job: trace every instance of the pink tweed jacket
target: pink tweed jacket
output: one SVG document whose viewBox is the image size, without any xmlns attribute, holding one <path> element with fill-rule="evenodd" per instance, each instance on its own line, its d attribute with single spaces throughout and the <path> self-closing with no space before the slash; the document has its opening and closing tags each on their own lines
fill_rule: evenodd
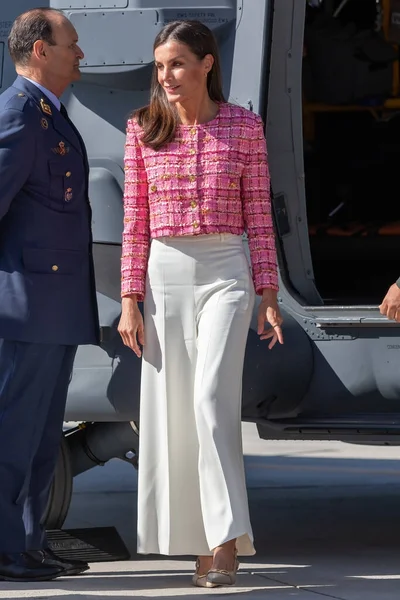
<svg viewBox="0 0 400 600">
<path fill-rule="evenodd" d="M 245 109 L 228 103 L 221 103 L 217 116 L 207 123 L 194 126 L 179 125 L 174 140 L 157 151 L 141 144 L 141 128 L 135 120 L 128 120 L 125 156 L 124 225 L 122 252 L 122 297 L 136 292 L 139 301 L 144 298 L 146 274 L 150 240 L 156 237 L 221 233 L 241 234 L 247 231 L 254 284 L 258 295 L 265 288 L 278 289 L 275 241 L 271 214 L 270 185 L 266 146 L 261 118 Z"/>
</svg>

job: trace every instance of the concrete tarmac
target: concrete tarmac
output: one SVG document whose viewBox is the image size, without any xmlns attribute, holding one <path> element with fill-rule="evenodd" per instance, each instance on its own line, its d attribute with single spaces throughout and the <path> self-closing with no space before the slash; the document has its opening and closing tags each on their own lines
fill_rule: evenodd
<svg viewBox="0 0 400 600">
<path fill-rule="evenodd" d="M 135 553 L 136 535 L 136 473 L 130 465 L 115 460 L 76 478 L 73 500 L 65 528 L 74 528 L 115 525 L 133 556 L 129 562 L 95 563 L 87 574 L 39 584 L 11 584 L 0 582 L 0 598 L 19 600 L 24 598 L 51 599 L 59 596 L 69 600 L 145 598 L 205 595 L 209 596 L 238 594 L 247 600 L 323 600 L 327 598 L 342 600 L 398 600 L 400 590 L 400 449 L 349 445 L 336 442 L 267 442 L 259 440 L 254 425 L 244 424 L 244 445 L 250 507 L 257 551 L 256 556 L 244 560 L 239 571 L 237 587 L 207 590 L 191 587 L 190 580 L 194 565 L 192 559 L 139 556 Z"/>
</svg>

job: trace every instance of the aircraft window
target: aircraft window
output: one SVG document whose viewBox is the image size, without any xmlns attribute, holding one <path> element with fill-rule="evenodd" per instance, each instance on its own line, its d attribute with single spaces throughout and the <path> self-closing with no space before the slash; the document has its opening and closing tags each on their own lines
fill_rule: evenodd
<svg viewBox="0 0 400 600">
<path fill-rule="evenodd" d="M 325 0 L 320 3 L 309 2 L 307 6 L 303 55 L 303 123 L 305 180 L 310 241 L 316 285 L 326 304 L 379 304 L 387 289 L 400 275 L 400 205 L 398 196 L 400 153 L 400 114 L 399 49 L 396 43 L 400 43 L 400 0 Z"/>
</svg>

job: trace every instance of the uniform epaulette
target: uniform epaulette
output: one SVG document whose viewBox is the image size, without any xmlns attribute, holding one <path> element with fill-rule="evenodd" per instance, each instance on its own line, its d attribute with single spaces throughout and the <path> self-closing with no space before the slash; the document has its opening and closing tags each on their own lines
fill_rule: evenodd
<svg viewBox="0 0 400 600">
<path fill-rule="evenodd" d="M 23 111 L 25 107 L 28 97 L 25 93 L 21 92 L 19 92 L 9 98 L 9 99 L 3 108 L 8 109 L 12 108 L 11 109 Z"/>
</svg>

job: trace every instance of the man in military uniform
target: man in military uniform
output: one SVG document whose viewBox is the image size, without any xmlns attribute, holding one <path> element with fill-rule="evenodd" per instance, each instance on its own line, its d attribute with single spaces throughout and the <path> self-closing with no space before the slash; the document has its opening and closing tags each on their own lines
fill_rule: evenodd
<svg viewBox="0 0 400 600">
<path fill-rule="evenodd" d="M 91 247 L 91 214 L 88 196 L 88 161 L 83 141 L 59 99 L 69 84 L 80 77 L 79 62 L 83 57 L 74 26 L 61 12 L 53 9 L 35 9 L 18 16 L 9 35 L 9 50 L 18 75 L 13 85 L 0 96 L 0 580 L 17 581 L 38 581 L 81 572 L 89 567 L 81 561 L 63 561 L 48 548 L 41 521 L 46 507 L 60 444 L 67 391 L 77 344 L 97 344 L 99 332 Z"/>
</svg>

